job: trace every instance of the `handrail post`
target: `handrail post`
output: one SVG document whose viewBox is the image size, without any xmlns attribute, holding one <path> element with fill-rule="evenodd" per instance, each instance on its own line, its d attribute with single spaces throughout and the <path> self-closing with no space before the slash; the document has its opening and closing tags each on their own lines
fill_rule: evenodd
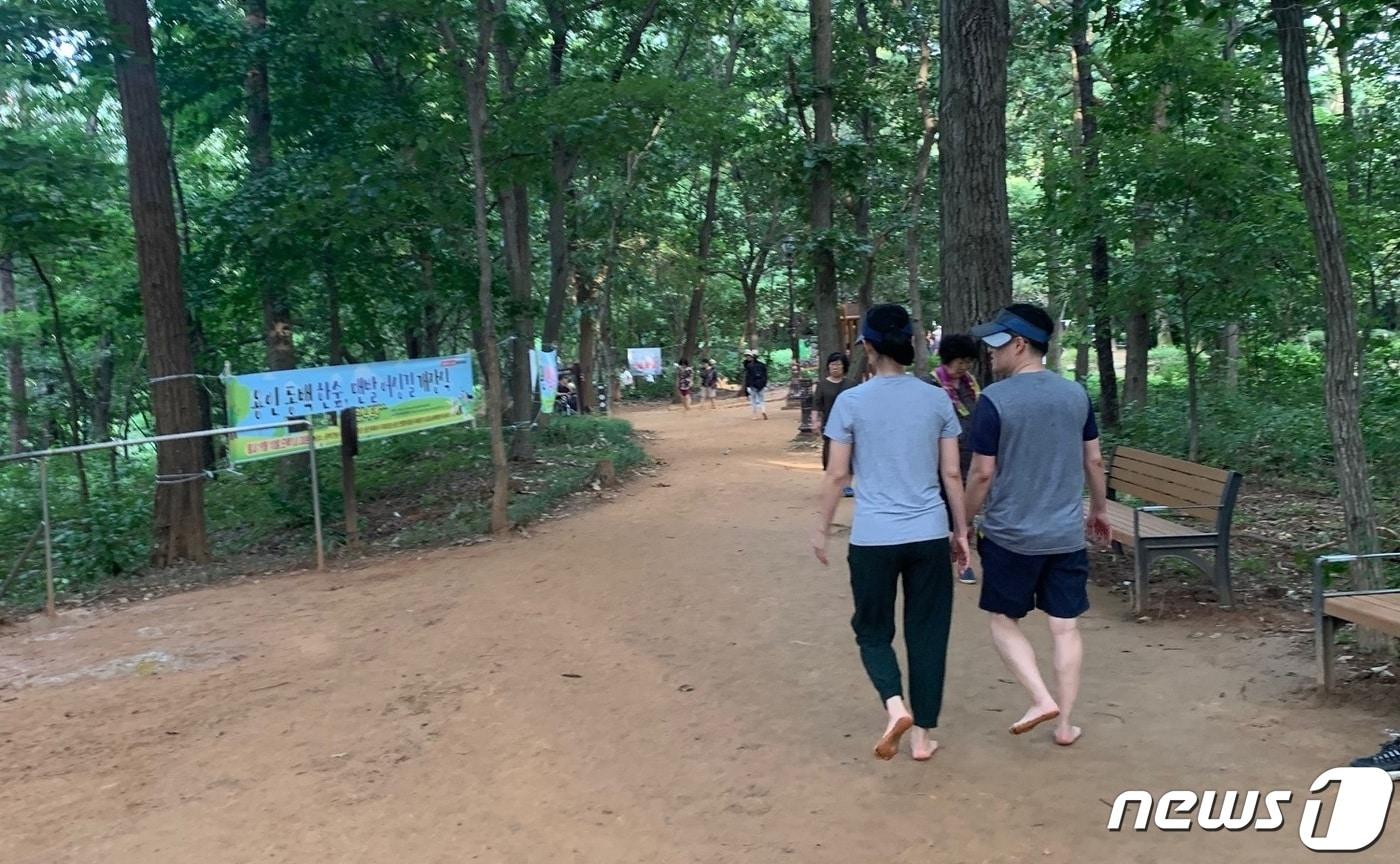
<svg viewBox="0 0 1400 864">
<path fill-rule="evenodd" d="M 306 424 L 308 443 L 309 473 L 311 486 L 316 555 L 316 569 L 322 572 L 325 568 L 325 556 L 322 529 L 322 523 L 316 455 L 315 435 L 312 423 L 308 420 Z"/>
<path fill-rule="evenodd" d="M 45 550 L 46 594 L 45 613 L 48 618 L 56 618 L 56 609 L 53 564 L 51 526 L 48 487 L 48 457 L 39 459 L 41 507 Z"/>
</svg>

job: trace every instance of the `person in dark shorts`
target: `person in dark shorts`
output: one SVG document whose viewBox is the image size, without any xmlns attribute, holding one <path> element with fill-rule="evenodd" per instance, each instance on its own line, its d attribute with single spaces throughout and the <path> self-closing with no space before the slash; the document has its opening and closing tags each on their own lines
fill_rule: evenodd
<svg viewBox="0 0 1400 864">
<path fill-rule="evenodd" d="M 954 501 L 952 525 L 940 494 L 940 475 L 947 484 L 958 484 L 956 417 L 945 396 L 905 370 L 914 361 L 913 328 L 908 312 L 896 304 L 871 307 L 862 326 L 861 343 L 876 377 L 837 396 L 825 427 L 831 445 L 811 541 L 816 558 L 825 566 L 831 522 L 842 491 L 853 473 L 858 480 L 848 556 L 854 611 L 851 621 L 862 662 L 885 707 L 887 726 L 874 751 L 880 759 L 894 758 L 904 733 L 911 730 L 913 759 L 925 762 L 939 746 L 928 734 L 939 723 L 953 596 L 950 554 L 964 567 L 969 556 L 961 501 Z M 902 577 L 904 596 L 903 628 L 909 667 L 909 707 L 905 702 L 900 670 L 894 649 L 896 595 Z"/>
<path fill-rule="evenodd" d="M 719 373 L 711 359 L 707 358 L 703 361 L 700 377 L 702 388 L 702 405 L 708 401 L 712 409 L 717 409 L 717 392 Z"/>
<path fill-rule="evenodd" d="M 1076 619 L 1088 610 L 1086 533 L 1099 543 L 1108 541 L 1106 484 L 1097 426 L 1087 393 L 1081 386 L 1047 369 L 1044 363 L 1054 324 L 1043 308 L 1018 302 L 1000 311 L 993 320 L 972 328 L 971 335 L 988 345 L 998 380 L 982 393 L 972 418 L 971 445 L 974 454 L 965 494 L 968 519 L 985 509 L 978 548 L 984 573 L 979 607 L 989 613 L 995 648 L 1032 698 L 1032 706 L 1009 730 L 1019 735 L 1055 719 L 1054 742 L 1068 747 L 1078 739 L 1082 731 L 1071 723 L 1071 712 L 1079 689 L 1082 661 L 1082 642 Z M 1036 607 L 1049 616 L 1058 691 L 1053 697 L 1040 674 L 1034 650 L 1020 628 L 1020 620 Z M 1086 479 L 1091 492 L 1087 519 L 1083 501 Z"/>
<path fill-rule="evenodd" d="M 935 370 L 933 379 L 948 395 L 956 413 L 962 430 L 958 438 L 961 474 L 965 483 L 970 470 L 972 454 L 970 443 L 971 416 L 981 392 L 976 377 L 970 373 L 980 354 L 976 340 L 965 334 L 953 334 L 941 338 L 937 350 L 941 363 Z M 959 581 L 965 584 L 976 584 L 976 577 L 972 568 L 968 566 L 959 575 Z M 961 488 L 953 493 L 961 494 Z"/>
</svg>

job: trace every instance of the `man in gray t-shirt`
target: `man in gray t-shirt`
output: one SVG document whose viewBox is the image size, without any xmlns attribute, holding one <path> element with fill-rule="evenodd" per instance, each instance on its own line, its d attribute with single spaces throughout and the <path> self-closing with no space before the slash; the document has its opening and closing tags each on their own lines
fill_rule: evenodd
<svg viewBox="0 0 1400 864">
<path fill-rule="evenodd" d="M 993 640 L 1003 659 L 1030 693 L 1033 705 L 1009 731 L 1021 735 L 1042 723 L 1059 718 L 1053 738 L 1066 747 L 1077 741 L 1081 730 L 1069 723 L 1079 684 L 1083 648 L 1076 618 L 1088 610 L 1086 532 L 1083 498 L 1086 479 L 1091 493 L 1086 529 L 1092 538 L 1107 541 L 1106 488 L 1098 432 L 1087 394 L 1080 386 L 1045 368 L 1044 359 L 1055 326 L 1046 311 L 1030 304 L 1013 304 L 970 332 L 990 348 L 993 368 L 1001 380 L 985 389 L 972 419 L 971 441 L 973 461 L 966 489 L 965 507 L 969 520 L 985 507 L 979 550 L 984 576 L 979 607 L 990 613 Z M 1034 650 L 1019 627 L 1019 620 L 1036 607 L 1049 615 L 1059 693 L 1053 697 L 1039 672 Z"/>
</svg>

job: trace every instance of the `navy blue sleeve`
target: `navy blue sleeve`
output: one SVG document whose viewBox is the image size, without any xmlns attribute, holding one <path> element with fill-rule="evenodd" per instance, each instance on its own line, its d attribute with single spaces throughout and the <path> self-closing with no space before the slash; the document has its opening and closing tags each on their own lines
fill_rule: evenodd
<svg viewBox="0 0 1400 864">
<path fill-rule="evenodd" d="M 1083 441 L 1092 441 L 1098 439 L 1100 436 L 1096 421 L 1094 409 L 1091 401 L 1083 430 Z"/>
<path fill-rule="evenodd" d="M 973 453 L 988 456 L 998 455 L 1001 424 L 999 413 L 992 401 L 984 394 L 977 402 L 971 421 L 970 444 Z"/>
</svg>

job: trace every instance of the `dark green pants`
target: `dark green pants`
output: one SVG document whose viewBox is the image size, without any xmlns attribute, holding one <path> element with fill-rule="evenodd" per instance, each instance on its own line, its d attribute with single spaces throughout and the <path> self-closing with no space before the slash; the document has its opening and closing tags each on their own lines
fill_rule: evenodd
<svg viewBox="0 0 1400 864">
<path fill-rule="evenodd" d="M 940 539 L 888 546 L 849 546 L 848 555 L 855 611 L 851 620 L 863 664 L 882 701 L 904 694 L 900 670 L 894 649 L 896 596 L 901 575 L 904 587 L 904 633 L 909 665 L 909 701 L 916 726 L 936 728 L 941 708 L 953 598 L 949 540 Z"/>
</svg>

